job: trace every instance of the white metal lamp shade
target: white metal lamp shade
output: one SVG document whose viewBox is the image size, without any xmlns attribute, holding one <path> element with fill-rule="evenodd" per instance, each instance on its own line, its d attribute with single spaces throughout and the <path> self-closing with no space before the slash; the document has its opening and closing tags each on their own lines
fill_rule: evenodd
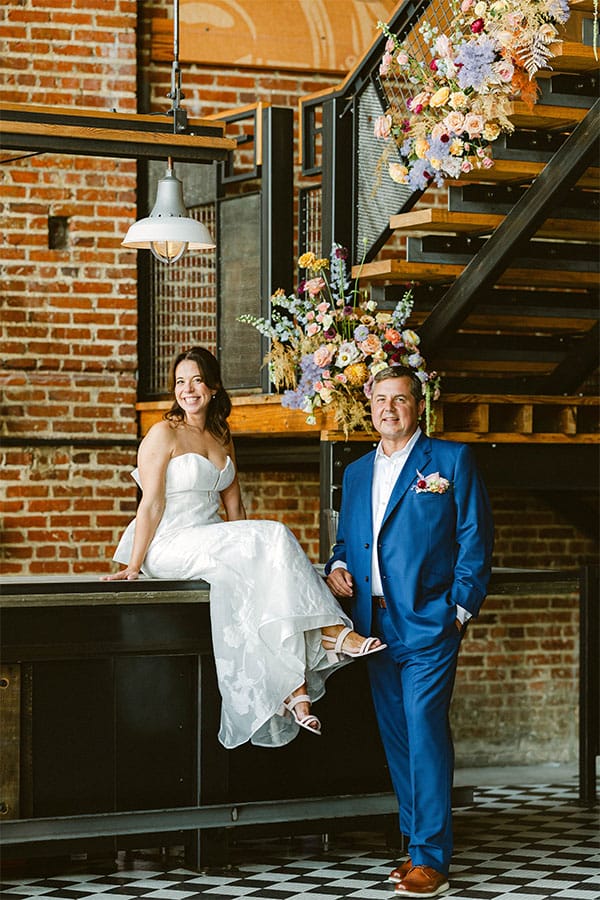
<svg viewBox="0 0 600 900">
<path fill-rule="evenodd" d="M 214 249 L 216 245 L 208 230 L 203 224 L 188 216 L 183 200 L 183 184 L 174 174 L 170 159 L 166 175 L 158 182 L 156 202 L 149 216 L 134 223 L 129 229 L 122 243 L 124 247 L 135 249 L 149 249 L 160 262 L 175 263 L 187 249 Z"/>
</svg>

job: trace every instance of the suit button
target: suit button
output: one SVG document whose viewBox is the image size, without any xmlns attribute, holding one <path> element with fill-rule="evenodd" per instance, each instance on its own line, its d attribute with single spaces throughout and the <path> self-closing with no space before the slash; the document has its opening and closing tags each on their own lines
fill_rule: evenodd
<svg viewBox="0 0 600 900">
<path fill-rule="evenodd" d="M 369 576 L 366 576 L 365 578 L 365 582 L 369 582 Z"/>
<path fill-rule="evenodd" d="M 369 543 L 365 543 L 364 546 L 365 549 L 369 549 Z"/>
</svg>

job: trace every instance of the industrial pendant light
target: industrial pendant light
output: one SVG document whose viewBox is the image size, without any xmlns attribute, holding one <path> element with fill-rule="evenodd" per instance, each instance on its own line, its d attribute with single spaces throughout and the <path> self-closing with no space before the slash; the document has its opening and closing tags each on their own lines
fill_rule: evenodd
<svg viewBox="0 0 600 900">
<path fill-rule="evenodd" d="M 124 247 L 136 249 L 150 249 L 152 253 L 159 261 L 171 264 L 180 259 L 187 249 L 213 249 L 216 245 L 207 229 L 203 224 L 188 216 L 183 199 L 183 184 L 175 175 L 171 158 L 169 158 L 166 175 L 159 180 L 155 204 L 149 216 L 138 221 L 131 225 L 122 243 Z"/>
<path fill-rule="evenodd" d="M 149 216 L 134 223 L 128 230 L 121 246 L 136 249 L 149 249 L 159 261 L 171 264 L 179 260 L 188 249 L 214 249 L 216 245 L 207 228 L 202 224 L 188 215 L 184 204 L 182 183 L 174 174 L 172 159 L 168 158 L 167 173 L 158 183 L 155 204 Z M 167 96 L 172 100 L 172 107 L 169 112 L 173 119 L 173 133 L 184 133 L 187 129 L 187 114 L 180 104 L 180 99 L 184 96 L 181 90 L 181 73 L 179 63 L 179 1 L 174 1 L 174 39 L 171 84 L 171 90 Z"/>
</svg>

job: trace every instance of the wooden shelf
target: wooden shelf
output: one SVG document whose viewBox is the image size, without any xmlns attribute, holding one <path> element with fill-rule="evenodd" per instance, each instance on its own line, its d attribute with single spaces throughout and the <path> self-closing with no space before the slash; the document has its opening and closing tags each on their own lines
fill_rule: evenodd
<svg viewBox="0 0 600 900">
<path fill-rule="evenodd" d="M 594 443 L 598 441 L 598 415 L 600 399 L 593 396 L 575 397 L 448 394 L 434 404 L 436 422 L 435 435 L 464 442 L 565 443 Z M 306 425 L 306 416 L 302 411 L 284 409 L 277 395 L 232 396 L 233 409 L 229 421 L 234 437 L 313 437 L 317 440 L 344 440 L 344 434 L 337 427 L 332 413 L 317 412 L 317 425 Z M 137 403 L 142 436 L 170 407 L 170 401 Z M 377 440 L 377 435 L 372 432 L 351 434 L 353 440 Z"/>
<path fill-rule="evenodd" d="M 416 209 L 410 212 L 390 217 L 390 229 L 424 233 L 461 233 L 485 235 L 493 232 L 504 219 L 504 215 L 452 212 L 439 208 Z M 597 219 L 585 221 L 581 220 L 551 218 L 545 221 L 536 233 L 540 236 L 573 240 L 600 241 L 600 223 Z"/>
</svg>

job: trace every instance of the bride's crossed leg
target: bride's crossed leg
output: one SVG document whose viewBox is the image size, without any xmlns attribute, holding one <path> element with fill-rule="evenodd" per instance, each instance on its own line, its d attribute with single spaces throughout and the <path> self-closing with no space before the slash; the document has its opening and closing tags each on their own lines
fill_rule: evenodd
<svg viewBox="0 0 600 900">
<path fill-rule="evenodd" d="M 356 658 L 369 655 L 385 649 L 387 645 L 381 642 L 378 638 L 362 636 L 347 626 L 341 625 L 334 625 L 321 628 L 322 644 L 332 662 L 341 661 L 345 656 Z M 321 735 L 321 724 L 319 719 L 311 713 L 311 704 L 305 682 L 285 699 L 283 705 L 285 709 L 289 711 L 300 726 L 315 734 Z"/>
</svg>

